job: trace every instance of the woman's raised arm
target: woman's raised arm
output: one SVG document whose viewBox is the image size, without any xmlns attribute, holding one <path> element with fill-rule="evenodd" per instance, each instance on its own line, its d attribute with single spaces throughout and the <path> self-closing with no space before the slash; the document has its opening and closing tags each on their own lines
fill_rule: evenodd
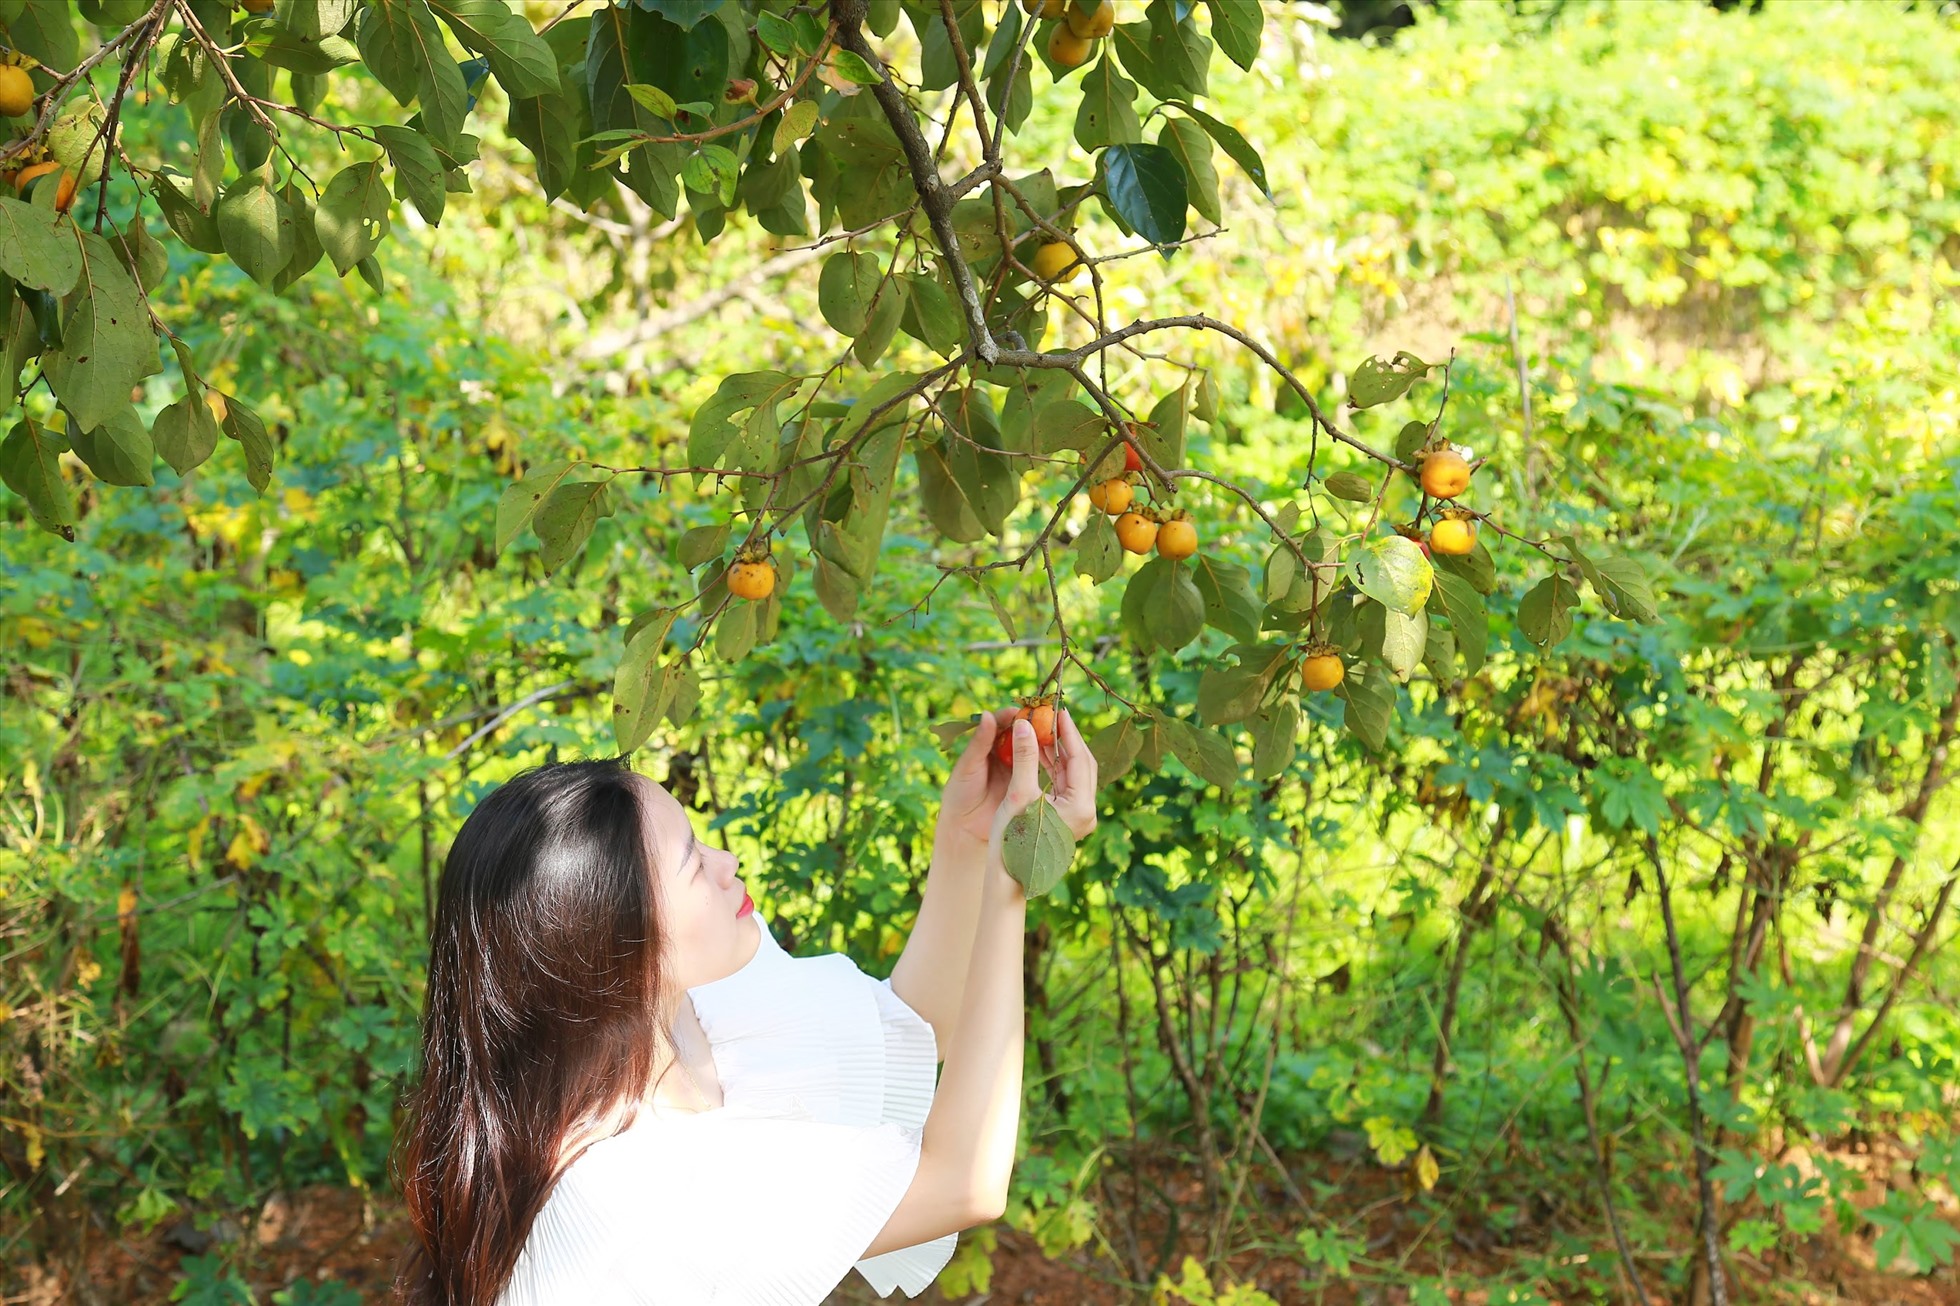
<svg viewBox="0 0 1960 1306">
<path fill-rule="evenodd" d="M 986 847 L 975 930 L 958 1018 L 943 1050 L 945 1066 L 926 1122 L 919 1165 L 907 1193 L 866 1254 L 874 1255 L 927 1241 L 999 1218 L 1005 1207 L 1016 1147 L 1021 1097 L 1024 1026 L 1023 959 L 1027 904 L 1023 889 L 1004 869 L 1002 843 L 1008 821 L 1036 801 L 1052 801 L 1078 839 L 1094 827 L 1096 764 L 1070 718 L 1063 712 L 1057 724 L 1064 760 L 1048 796 L 1040 792 L 1038 746 L 1030 724 L 1014 724 L 1014 765 Z"/>
</svg>

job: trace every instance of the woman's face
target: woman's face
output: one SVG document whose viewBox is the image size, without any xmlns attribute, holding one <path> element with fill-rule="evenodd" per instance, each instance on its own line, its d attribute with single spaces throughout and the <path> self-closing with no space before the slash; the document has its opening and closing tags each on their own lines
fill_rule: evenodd
<svg viewBox="0 0 1960 1306">
<path fill-rule="evenodd" d="M 751 900 L 737 873 L 737 860 L 732 853 L 699 842 L 684 809 L 664 788 L 642 777 L 644 817 L 651 849 L 661 923 L 667 940 L 663 961 L 667 982 L 682 990 L 715 981 L 735 972 L 751 960 L 759 944 Z"/>
</svg>

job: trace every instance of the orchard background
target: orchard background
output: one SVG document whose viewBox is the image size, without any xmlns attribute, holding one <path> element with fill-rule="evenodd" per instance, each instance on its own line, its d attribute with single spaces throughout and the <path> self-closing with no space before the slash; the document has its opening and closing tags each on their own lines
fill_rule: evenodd
<svg viewBox="0 0 1960 1306">
<path fill-rule="evenodd" d="M 10 1301 L 378 1302 L 401 1234 L 387 1175 L 396 1097 L 415 1050 L 428 889 L 457 823 L 517 767 L 627 748 L 733 850 L 784 940 L 889 967 L 923 880 L 937 789 L 969 713 L 1059 691 L 1094 739 L 1107 779 L 1102 824 L 1033 915 L 1026 1146 L 1008 1219 L 968 1237 L 936 1290 L 952 1301 L 1954 1301 L 1960 1159 L 1953 762 L 1960 611 L 1959 24 L 1943 5 L 1519 3 L 1392 7 L 1121 0 L 1074 70 L 1050 52 L 1057 23 L 994 1 L 276 0 L 262 16 L 209 0 L 0 0 L 0 21 L 39 98 L 11 123 L 0 253 L 11 412 L 0 477 L 0 1285 Z M 1085 491 L 1120 466 L 1130 422 L 1139 500 L 1190 514 L 1195 557 L 1131 559 Z M 1432 563 L 1419 542 L 1442 512 L 1411 475 L 1433 442 L 1469 453 L 1476 552 Z M 731 598 L 726 568 L 766 544 L 774 592 Z M 1331 646 L 1346 674 L 1335 691 L 1304 689 L 1297 663 Z"/>
</svg>

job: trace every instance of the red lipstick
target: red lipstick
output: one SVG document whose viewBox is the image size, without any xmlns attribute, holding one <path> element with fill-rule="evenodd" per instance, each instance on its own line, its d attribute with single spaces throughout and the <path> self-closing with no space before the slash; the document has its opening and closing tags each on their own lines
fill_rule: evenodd
<svg viewBox="0 0 1960 1306">
<path fill-rule="evenodd" d="M 751 896 L 746 891 L 736 913 L 737 918 L 746 917 L 754 911 L 755 905 Z"/>
</svg>

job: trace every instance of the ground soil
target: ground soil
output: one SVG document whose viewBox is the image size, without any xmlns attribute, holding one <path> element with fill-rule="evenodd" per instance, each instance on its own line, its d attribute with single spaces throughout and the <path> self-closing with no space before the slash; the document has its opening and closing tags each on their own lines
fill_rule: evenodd
<svg viewBox="0 0 1960 1306">
<path fill-rule="evenodd" d="M 399 1205 L 347 1187 L 319 1185 L 273 1196 L 256 1211 L 165 1221 L 144 1236 L 109 1239 L 89 1249 L 85 1277 L 46 1267 L 16 1267 L 1 1306 L 50 1306 L 71 1302 L 140 1306 L 168 1302 L 184 1256 L 216 1252 L 244 1267 L 259 1304 L 298 1279 L 335 1280 L 357 1291 L 365 1303 L 386 1303 L 395 1266 L 410 1242 Z M 1500 1239 L 1460 1215 L 1444 1226 L 1410 1196 L 1407 1177 L 1358 1160 L 1316 1156 L 1291 1159 L 1285 1180 L 1275 1173 L 1248 1186 L 1245 1204 L 1263 1215 L 1242 1232 L 1242 1245 L 1284 1246 L 1299 1221 L 1288 1213 L 1303 1178 L 1337 1186 L 1324 1208 L 1358 1213 L 1375 1266 L 1407 1253 L 1406 1272 L 1449 1275 L 1453 1302 L 1473 1306 L 1497 1302 L 1488 1284 L 1518 1282 L 1516 1262 L 1556 1244 L 1556 1216 L 1507 1230 Z M 1729 1265 L 1738 1301 L 1795 1306 L 1960 1306 L 1960 1276 L 1952 1266 L 1924 1278 L 1879 1272 L 1869 1236 L 1810 1238 L 1793 1256 L 1771 1263 L 1738 1256 Z M 1149 1299 L 1095 1243 L 1050 1259 L 1027 1234 L 1001 1224 L 987 1293 L 947 1299 L 935 1286 L 919 1303 L 1064 1303 L 1070 1306 L 1115 1306 Z M 1252 1250 L 1227 1259 L 1230 1278 L 1255 1285 L 1281 1302 L 1346 1306 L 1405 1306 L 1409 1292 L 1393 1283 L 1332 1281 L 1279 1254 Z M 1147 1167 L 1150 1189 L 1189 1209 L 1199 1209 L 1203 1191 L 1194 1176 L 1167 1160 Z M 1139 1210 L 1137 1244 L 1182 1256 L 1197 1231 L 1163 1242 L 1166 1221 Z M 1665 1255 L 1642 1265 L 1644 1287 L 1655 1304 L 1681 1301 L 1683 1289 L 1669 1286 Z M 829 1299 L 836 1306 L 856 1306 L 877 1301 L 854 1276 Z M 1106 1210 L 1124 1208 L 1128 1196 L 1117 1182 L 1098 1195 Z M 1631 1300 L 1617 1277 L 1604 1290 L 1608 1300 Z M 1590 1295 L 1562 1298 L 1546 1293 L 1552 1302 L 1594 1300 Z M 1682 1210 L 1693 1211 L 1684 1186 Z"/>
</svg>

